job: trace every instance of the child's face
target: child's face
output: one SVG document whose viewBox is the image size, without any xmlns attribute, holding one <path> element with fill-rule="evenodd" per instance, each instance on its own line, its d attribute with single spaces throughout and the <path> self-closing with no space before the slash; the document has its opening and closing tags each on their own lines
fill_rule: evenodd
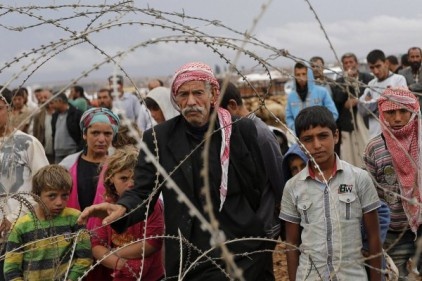
<svg viewBox="0 0 422 281">
<path fill-rule="evenodd" d="M 152 116 L 157 123 L 157 124 L 164 123 L 162 122 L 166 121 L 163 113 L 161 109 L 158 105 L 159 104 L 155 104 L 151 106 L 148 106 L 148 110 L 149 110 Z"/>
<path fill-rule="evenodd" d="M 402 109 L 392 110 L 382 112 L 384 118 L 391 128 L 398 130 L 402 128 L 406 125 L 407 125 L 413 113 L 403 108 Z"/>
<path fill-rule="evenodd" d="M 334 147 L 338 140 L 338 130 L 334 133 L 327 127 L 316 126 L 309 129 L 301 132 L 299 139 L 310 153 L 318 165 L 326 163 L 330 158 L 334 156 Z"/>
<path fill-rule="evenodd" d="M 111 181 L 114 185 L 119 196 L 120 197 L 125 191 L 130 189 L 133 188 L 134 184 L 133 177 L 133 170 L 129 169 L 119 172 L 115 173 L 111 179 Z"/>
<path fill-rule="evenodd" d="M 68 199 L 69 201 L 69 196 L 70 192 L 69 191 L 57 190 L 51 190 L 47 191 L 41 191 L 40 197 L 42 202 L 44 203 L 49 213 L 45 215 L 50 215 L 54 217 L 60 214 L 67 205 Z M 42 207 L 40 209 L 44 210 Z"/>
<path fill-rule="evenodd" d="M 292 175 L 293 176 L 294 176 L 300 172 L 301 170 L 305 168 L 306 164 L 299 156 L 293 155 L 289 160 L 289 168 Z"/>
<path fill-rule="evenodd" d="M 15 96 L 14 98 L 13 96 L 12 104 L 13 102 L 13 107 L 17 109 L 21 109 L 24 105 L 24 98 L 20 96 Z"/>
</svg>

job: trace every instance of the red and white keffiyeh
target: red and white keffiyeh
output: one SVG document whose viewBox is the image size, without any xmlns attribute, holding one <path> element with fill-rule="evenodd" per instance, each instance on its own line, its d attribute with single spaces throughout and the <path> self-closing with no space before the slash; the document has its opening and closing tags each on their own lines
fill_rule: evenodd
<svg viewBox="0 0 422 281">
<path fill-rule="evenodd" d="M 171 100 L 174 107 L 179 111 L 181 111 L 175 100 L 176 95 L 178 90 L 184 83 L 192 81 L 205 81 L 210 83 L 217 91 L 217 93 L 214 100 L 217 101 L 220 94 L 219 88 L 219 84 L 211 68 L 207 65 L 201 62 L 192 62 L 182 66 L 175 74 L 173 77 L 171 88 Z M 227 195 L 228 183 L 228 174 L 230 150 L 230 140 L 232 129 L 232 122 L 230 113 L 226 110 L 222 108 L 215 108 L 217 111 L 218 118 L 221 129 L 222 141 L 222 145 L 220 151 L 220 160 L 222 171 L 222 175 L 220 187 L 220 204 L 219 211 L 221 212 L 224 203 Z"/>
<path fill-rule="evenodd" d="M 420 106 L 417 97 L 410 91 L 406 89 L 397 89 L 387 88 L 378 101 L 378 106 L 381 113 L 389 110 L 406 109 L 412 113 L 410 120 L 404 127 L 396 130 L 390 127 L 384 118 L 383 114 L 380 114 L 380 121 L 384 138 L 392 157 L 393 165 L 397 173 L 401 195 L 409 200 L 402 200 L 403 207 L 408 219 L 411 230 L 416 233 L 418 228 L 421 223 L 421 209 L 420 205 L 422 201 L 422 177 L 420 169 L 422 153 L 421 136 L 421 119 Z M 410 165 L 404 163 L 409 163 L 409 159 L 408 155 L 410 155 Z"/>
</svg>

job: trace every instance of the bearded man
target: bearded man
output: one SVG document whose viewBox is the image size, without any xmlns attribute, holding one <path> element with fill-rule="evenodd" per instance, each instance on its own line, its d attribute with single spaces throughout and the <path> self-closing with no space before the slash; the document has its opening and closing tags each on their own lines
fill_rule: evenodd
<svg viewBox="0 0 422 281">
<path fill-rule="evenodd" d="M 409 89 L 414 92 L 419 93 L 419 103 L 422 104 L 422 96 L 420 95 L 422 92 L 422 68 L 421 64 L 422 60 L 422 52 L 421 48 L 417 47 L 411 47 L 408 51 L 408 59 L 410 66 L 403 69 L 398 73 L 403 75 L 406 79 Z"/>
</svg>

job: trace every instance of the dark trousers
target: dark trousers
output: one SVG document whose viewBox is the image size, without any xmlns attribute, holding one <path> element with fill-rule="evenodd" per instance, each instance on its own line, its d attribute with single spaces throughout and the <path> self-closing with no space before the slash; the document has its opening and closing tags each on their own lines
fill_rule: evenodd
<svg viewBox="0 0 422 281">
<path fill-rule="evenodd" d="M 0 260 L 0 281 L 5 281 L 4 272 L 4 262 L 6 251 L 6 243 L 0 243 L 0 254 L 2 258 Z"/>
</svg>

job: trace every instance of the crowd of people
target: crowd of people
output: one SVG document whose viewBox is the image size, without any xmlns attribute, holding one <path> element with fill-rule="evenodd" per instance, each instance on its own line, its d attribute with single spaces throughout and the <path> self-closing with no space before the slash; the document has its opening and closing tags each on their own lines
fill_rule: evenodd
<svg viewBox="0 0 422 281">
<path fill-rule="evenodd" d="M 420 95 L 422 91 L 422 50 L 415 46 L 407 51 L 408 66 L 397 66 L 397 59 L 377 49 L 368 52 L 367 61 L 372 74 L 359 71 L 357 58 L 352 52 L 341 56 L 343 74 L 336 81 L 323 76 L 324 60 L 318 56 L 294 65 L 294 87 L 286 100 L 286 134 L 294 134 L 296 141 L 286 152 L 268 126 L 244 105 L 241 94 L 235 85 L 225 80 L 218 80 L 209 66 L 199 62 L 188 63 L 175 72 L 169 89 L 159 80 L 150 81 L 148 95 L 141 101 L 135 94 L 123 92 L 123 76 L 109 76 L 109 86 L 98 90 L 98 105 L 92 105 L 79 85 L 71 87 L 68 95 L 41 88 L 35 92 L 40 108 L 26 107 L 28 93 L 24 87 L 12 91 L 0 86 L 0 173 L 1 201 L 0 248 L 2 252 L 0 280 L 251 280 L 274 280 L 272 253 L 280 239 L 285 245 L 289 280 L 404 280 L 417 272 L 422 264 L 418 243 L 421 233 L 422 176 L 420 166 L 422 158 Z M 139 148 L 141 140 L 149 151 Z"/>
</svg>

